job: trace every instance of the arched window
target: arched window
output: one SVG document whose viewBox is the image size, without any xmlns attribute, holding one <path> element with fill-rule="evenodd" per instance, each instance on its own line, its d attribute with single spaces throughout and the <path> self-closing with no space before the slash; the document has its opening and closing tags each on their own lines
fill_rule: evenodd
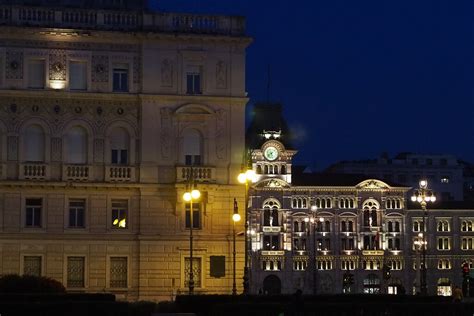
<svg viewBox="0 0 474 316">
<path fill-rule="evenodd" d="M 286 167 L 287 166 L 283 165 L 281 167 L 281 173 L 282 175 L 286 175 Z"/>
<path fill-rule="evenodd" d="M 278 211 L 280 207 L 280 204 L 276 201 L 272 199 L 273 200 L 268 200 L 264 202 L 263 206 L 264 216 L 264 221 L 263 225 L 266 226 L 279 226 L 279 213 Z"/>
<path fill-rule="evenodd" d="M 68 131 L 65 139 L 66 155 L 66 159 L 68 163 L 79 164 L 87 164 L 87 155 L 88 151 L 87 146 L 87 132 L 83 127 L 79 126 L 74 126 Z"/>
<path fill-rule="evenodd" d="M 110 137 L 111 159 L 111 164 L 120 164 L 125 165 L 129 163 L 129 151 L 130 138 L 128 132 L 123 128 L 114 128 L 111 133 Z"/>
<path fill-rule="evenodd" d="M 393 224 L 390 220 L 388 223 L 388 230 L 389 232 L 393 232 Z"/>
<path fill-rule="evenodd" d="M 33 162 L 43 162 L 45 159 L 45 136 L 43 128 L 40 126 L 35 124 L 27 127 L 24 134 L 23 151 L 24 149 L 24 161 Z"/>
<path fill-rule="evenodd" d="M 202 152 L 202 139 L 201 135 L 198 131 L 193 129 L 189 129 L 184 132 L 183 147 L 184 160 L 186 165 L 201 165 L 203 161 Z"/>
<path fill-rule="evenodd" d="M 256 173 L 258 174 L 262 174 L 262 166 L 261 165 L 257 165 Z"/>
<path fill-rule="evenodd" d="M 299 222 L 298 221 L 294 221 L 294 232 L 299 232 Z"/>
<path fill-rule="evenodd" d="M 363 203 L 364 217 L 364 225 L 367 226 L 377 226 L 378 220 L 377 210 L 379 209 L 379 205 L 378 202 L 372 199 L 369 199 Z"/>
<path fill-rule="evenodd" d="M 395 224 L 395 232 L 400 232 L 400 222 L 396 221 Z"/>
<path fill-rule="evenodd" d="M 341 230 L 342 232 L 346 232 L 347 231 L 346 222 L 347 221 L 342 221 L 341 224 Z"/>
</svg>

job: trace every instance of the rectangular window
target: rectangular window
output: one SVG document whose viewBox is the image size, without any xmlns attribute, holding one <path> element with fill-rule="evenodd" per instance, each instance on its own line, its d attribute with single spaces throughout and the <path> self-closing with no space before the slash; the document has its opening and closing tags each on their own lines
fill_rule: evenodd
<svg viewBox="0 0 474 316">
<path fill-rule="evenodd" d="M 116 64 L 118 65 L 114 65 L 113 72 L 113 91 L 116 92 L 128 92 L 129 90 L 128 84 L 129 78 L 128 79 L 129 75 L 128 65 L 126 64 Z"/>
<path fill-rule="evenodd" d="M 67 257 L 67 288 L 83 288 L 85 285 L 85 257 Z"/>
<path fill-rule="evenodd" d="M 71 61 L 69 65 L 69 86 L 70 90 L 86 90 L 87 88 L 87 62 Z"/>
<path fill-rule="evenodd" d="M 29 198 L 24 202 L 26 202 L 25 227 L 34 228 L 38 228 L 42 226 L 41 222 L 42 218 L 42 199 L 40 198 Z"/>
<path fill-rule="evenodd" d="M 210 256 L 210 275 L 211 277 L 218 278 L 225 277 L 225 256 Z"/>
<path fill-rule="evenodd" d="M 280 248 L 280 239 L 278 235 L 264 235 L 263 238 L 263 249 L 266 250 L 279 250 Z"/>
<path fill-rule="evenodd" d="M 185 164 L 189 166 L 192 165 L 201 165 L 201 156 L 199 155 L 185 155 Z"/>
<path fill-rule="evenodd" d="M 110 287 L 115 288 L 126 288 L 128 285 L 128 262 L 127 257 L 110 257 Z"/>
<path fill-rule="evenodd" d="M 437 249 L 440 250 L 450 250 L 450 241 L 449 237 L 438 237 L 438 242 Z"/>
<path fill-rule="evenodd" d="M 429 166 L 433 165 L 433 160 L 428 158 L 427 160 L 426 158 L 426 165 L 430 165 Z"/>
<path fill-rule="evenodd" d="M 202 263 L 201 258 L 199 258 L 193 257 L 192 265 L 193 277 L 194 284 L 195 288 L 199 288 L 202 287 L 201 273 L 202 269 Z M 190 274 L 191 269 L 190 258 L 186 257 L 184 261 L 184 286 L 187 287 L 189 286 Z"/>
<path fill-rule="evenodd" d="M 44 89 L 45 87 L 45 61 L 43 60 L 30 60 L 28 64 L 28 87 L 34 89 Z"/>
<path fill-rule="evenodd" d="M 193 203 L 192 208 L 192 225 L 193 229 L 201 229 L 201 204 L 199 203 Z M 191 219 L 190 214 L 191 210 L 190 208 L 191 204 L 186 202 L 185 207 L 185 227 L 190 229 L 191 225 Z"/>
<path fill-rule="evenodd" d="M 42 257 L 40 256 L 25 256 L 24 258 L 23 273 L 25 275 L 37 276 L 41 276 L 42 266 Z"/>
<path fill-rule="evenodd" d="M 126 149 L 112 149 L 111 152 L 111 163 L 114 164 L 127 165 L 128 163 L 128 150 Z"/>
<path fill-rule="evenodd" d="M 186 77 L 186 93 L 189 94 L 202 94 L 201 83 L 201 67 L 197 66 L 191 66 L 187 68 Z"/>
<path fill-rule="evenodd" d="M 69 201 L 69 227 L 72 228 L 84 228 L 85 226 L 85 200 L 83 199 L 75 199 Z"/>
<path fill-rule="evenodd" d="M 474 237 L 461 237 L 461 249 L 464 250 L 472 250 L 474 249 L 473 245 Z"/>
<path fill-rule="evenodd" d="M 128 201 L 126 200 L 112 200 L 112 227 L 115 228 L 120 229 L 124 229 L 128 228 Z"/>
</svg>

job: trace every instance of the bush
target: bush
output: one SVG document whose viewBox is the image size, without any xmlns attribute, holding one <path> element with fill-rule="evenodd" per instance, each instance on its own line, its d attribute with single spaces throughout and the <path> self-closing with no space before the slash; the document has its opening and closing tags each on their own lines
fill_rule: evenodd
<svg viewBox="0 0 474 316">
<path fill-rule="evenodd" d="M 23 276 L 11 274 L 0 277 L 0 293 L 65 293 L 65 289 L 63 285 L 59 282 L 51 278 L 45 277 L 40 277 L 27 275 L 23 275 Z"/>
</svg>

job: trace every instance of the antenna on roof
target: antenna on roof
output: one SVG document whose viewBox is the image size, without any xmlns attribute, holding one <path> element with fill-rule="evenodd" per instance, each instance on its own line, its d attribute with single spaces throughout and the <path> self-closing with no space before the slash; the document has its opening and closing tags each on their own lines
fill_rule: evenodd
<svg viewBox="0 0 474 316">
<path fill-rule="evenodd" d="M 271 68 L 270 64 L 268 64 L 267 73 L 267 103 L 271 102 L 270 101 L 270 95 L 271 79 L 271 75 L 270 68 Z"/>
</svg>

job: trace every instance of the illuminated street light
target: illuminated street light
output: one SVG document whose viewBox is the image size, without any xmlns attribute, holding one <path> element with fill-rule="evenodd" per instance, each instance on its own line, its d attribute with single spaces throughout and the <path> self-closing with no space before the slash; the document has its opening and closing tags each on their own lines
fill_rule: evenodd
<svg viewBox="0 0 474 316">
<path fill-rule="evenodd" d="M 427 231 L 425 220 L 425 218 L 427 215 L 427 209 L 426 207 L 428 202 L 436 202 L 436 197 L 431 189 L 428 188 L 428 184 L 427 180 L 420 180 L 419 184 L 419 188 L 414 190 L 413 194 L 411 197 L 411 201 L 420 203 L 423 212 L 422 229 L 423 233 L 422 234 L 422 239 L 421 243 L 422 257 L 420 268 L 420 295 L 427 295 L 427 284 L 426 280 L 427 276 L 426 261 L 426 253 L 427 243 L 426 239 Z"/>
<path fill-rule="evenodd" d="M 237 294 L 236 281 L 236 241 L 235 224 L 241 220 L 241 216 L 238 212 L 238 207 L 236 199 L 234 197 L 234 210 L 232 218 L 233 224 L 233 281 L 232 294 L 235 295 Z"/>
</svg>

